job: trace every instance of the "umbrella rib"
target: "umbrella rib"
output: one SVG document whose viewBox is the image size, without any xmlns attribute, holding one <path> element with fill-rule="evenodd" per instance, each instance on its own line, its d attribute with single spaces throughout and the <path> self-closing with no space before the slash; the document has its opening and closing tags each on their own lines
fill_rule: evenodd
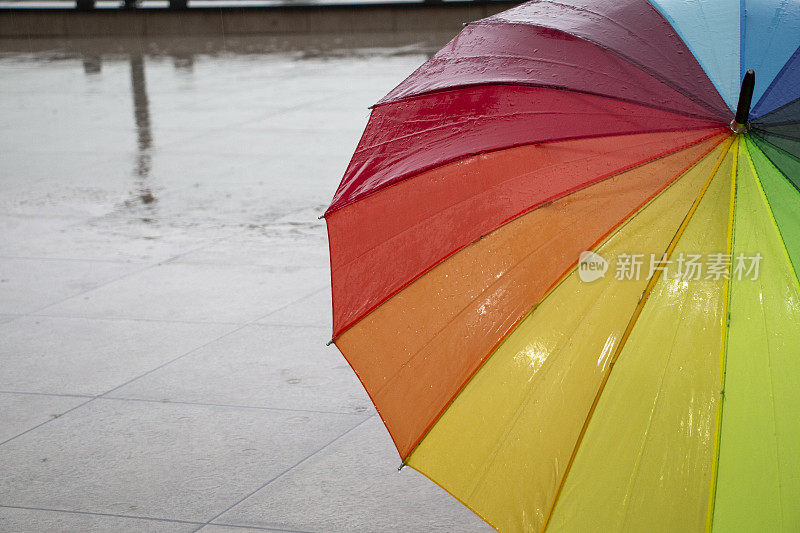
<svg viewBox="0 0 800 533">
<path fill-rule="evenodd" d="M 638 65 L 626 59 L 614 51 L 591 41 L 581 38 L 566 31 L 553 28 L 546 28 L 559 33 L 570 36 L 596 47 L 623 60 L 623 62 L 630 65 L 643 72 L 648 76 L 678 92 L 696 104 L 700 105 L 708 111 L 709 115 L 701 115 L 676 108 L 670 108 L 640 101 L 602 93 L 533 81 L 505 80 L 497 79 L 425 89 L 402 96 L 390 98 L 385 98 L 369 107 L 372 108 L 408 100 L 418 97 L 456 89 L 489 85 L 507 85 L 541 87 L 552 88 L 605 97 L 624 102 L 632 103 L 693 117 L 716 120 L 723 119 L 727 122 L 727 114 L 722 114 L 719 110 L 715 110 L 657 78 L 649 72 L 645 71 Z M 522 59 L 545 65 L 558 65 L 584 71 L 618 82 L 618 77 L 600 69 L 593 69 L 589 66 L 570 61 L 536 57 L 528 57 L 517 54 L 506 54 L 494 53 L 480 54 L 476 53 L 454 57 L 432 57 L 426 65 L 444 69 L 449 64 L 458 64 L 479 59 L 483 60 L 502 59 Z M 639 83 L 632 85 L 652 96 L 656 94 Z M 422 66 L 397 87 L 401 87 L 422 70 Z M 527 24 L 533 27 L 541 27 L 533 24 Z M 420 79 L 424 76 L 425 72 L 421 72 Z M 518 23 L 507 23 L 513 25 Z"/>
<path fill-rule="evenodd" d="M 764 192 L 764 199 L 770 211 L 772 219 L 777 229 L 782 241 L 784 249 L 786 252 L 788 260 L 794 271 L 799 285 L 800 283 L 800 265 L 795 265 L 788 251 L 787 241 L 782 232 L 774 216 L 774 212 L 768 198 Z M 751 143 L 754 144 L 752 148 L 760 151 L 773 168 L 791 184 L 792 183 L 783 172 L 774 163 L 754 142 L 748 139 L 745 145 L 749 154 L 752 154 L 751 149 Z M 757 177 L 762 191 L 763 193 L 763 186 L 761 178 Z M 758 177 L 758 174 L 755 170 L 755 166 L 753 166 L 754 171 Z M 750 155 L 751 160 L 752 162 L 752 155 Z"/>
<path fill-rule="evenodd" d="M 784 139 L 792 141 L 796 141 L 800 140 L 800 138 L 784 133 L 770 130 L 762 126 L 756 126 L 752 129 L 754 129 L 756 134 L 765 134 Z M 784 125 L 790 125 L 797 124 L 800 122 L 791 122 L 793 123 L 783 124 Z"/>
<path fill-rule="evenodd" d="M 336 212 L 397 184 L 416 177 L 426 172 L 447 164 L 454 163 L 472 157 L 501 150 L 523 146 L 565 141 L 640 134 L 661 133 L 700 130 L 709 130 L 720 128 L 720 125 L 709 120 L 707 124 L 695 125 L 682 127 L 676 126 L 668 128 L 656 128 L 618 131 L 609 133 L 596 133 L 558 137 L 544 140 L 534 140 L 527 142 L 521 142 L 498 147 L 486 148 L 427 165 L 413 171 L 399 174 L 378 188 L 354 194 L 351 198 L 334 208 L 329 207 L 323 217 L 327 217 Z M 679 117 L 687 117 L 687 115 L 681 115 L 677 113 L 670 113 Z M 352 159 L 349 165 L 353 165 Z"/>
<path fill-rule="evenodd" d="M 587 13 L 605 21 L 611 25 L 621 29 L 631 37 L 643 45 L 649 45 L 649 40 L 637 34 L 637 32 L 604 14 L 592 10 L 587 8 L 581 8 L 565 3 L 549 0 L 543 0 L 538 3 L 547 3 L 582 13 Z M 517 22 L 507 21 L 510 23 L 515 23 L 530 24 L 526 22 Z M 589 42 L 594 42 L 576 35 L 575 36 Z M 662 53 L 659 55 L 665 60 L 668 58 Z M 557 28 L 550 28 L 560 31 L 564 31 Z M 529 25 L 539 25 L 536 22 Z M 500 20 L 505 20 L 501 18 Z M 607 49 L 607 47 L 602 47 Z"/>
<path fill-rule="evenodd" d="M 768 129 L 774 127 L 791 125 L 798 124 L 800 120 L 796 119 L 782 121 L 778 122 L 764 122 L 757 120 L 751 121 L 751 124 L 754 129 L 768 131 Z M 799 99 L 795 99 L 790 103 L 796 103 Z"/>
<path fill-rule="evenodd" d="M 388 146 L 401 140 L 416 138 L 422 135 L 452 128 L 454 125 L 469 126 L 477 122 L 488 122 L 485 116 L 476 114 L 471 116 L 466 115 L 452 121 L 376 142 L 356 148 L 355 154 L 360 154 Z M 587 110 L 578 113 L 559 109 L 549 110 L 514 111 L 490 116 L 492 120 L 499 119 L 506 120 L 545 116 L 598 116 L 609 117 L 608 111 L 599 109 L 592 111 Z M 713 127 L 719 123 L 703 118 L 702 121 L 712 122 L 713 125 L 706 124 L 698 125 L 694 127 L 654 128 L 647 130 L 623 130 L 621 134 L 628 134 L 670 131 L 679 131 L 693 129 L 703 129 Z M 647 116 L 634 113 L 613 115 L 623 123 L 633 117 Z M 569 138 L 588 138 L 609 135 L 603 134 L 588 133 L 570 136 Z M 415 124 L 436 121 L 433 119 L 421 119 L 417 120 L 406 120 L 405 123 Z M 689 116 L 675 111 L 661 110 L 668 114 L 679 116 Z M 596 96 L 590 93 L 560 89 L 566 92 Z M 555 142 L 548 139 L 534 142 L 530 144 L 545 142 Z M 653 107 L 635 103 L 631 103 L 640 107 Z M 460 136 L 461 132 L 450 136 L 453 137 Z M 556 87 L 551 90 L 560 90 Z M 600 98 L 612 98 L 604 96 Z"/>
<path fill-rule="evenodd" d="M 658 270 L 649 281 L 611 359 L 602 381 L 579 434 L 571 455 L 565 469 L 549 510 L 542 527 L 542 531 L 545 531 L 549 523 L 569 473 L 589 424 L 615 364 L 639 317 L 650 294 L 661 277 L 662 271 Z M 690 208 L 665 251 L 667 258 L 671 257 L 676 246 L 706 193 L 712 181 L 716 175 L 724 159 L 730 152 L 733 144 L 738 145 L 738 138 L 729 144 L 720 156 L 712 170 L 708 179 Z"/>
<path fill-rule="evenodd" d="M 702 106 L 708 109 L 718 115 L 722 115 L 724 111 L 716 107 L 711 103 L 692 94 L 686 89 L 682 87 L 665 77 L 653 71 L 634 59 L 618 51 L 589 38 L 561 30 L 545 24 L 532 22 L 500 21 L 479 21 L 472 24 L 510 24 L 532 26 L 547 29 L 561 31 L 582 40 L 590 43 L 616 55 L 645 73 Z M 715 86 L 711 82 L 711 86 L 719 93 Z"/>
<path fill-rule="evenodd" d="M 784 257 L 791 268 L 792 265 L 791 259 L 786 248 L 784 240 L 776 221 L 759 176 L 749 152 L 749 148 L 745 142 L 745 159 L 750 169 L 752 179 L 758 195 L 766 210 L 777 238 L 781 244 Z M 770 389 L 769 397 L 773 415 L 773 423 L 777 425 L 777 411 L 774 399 L 774 373 L 771 356 L 773 352 L 769 349 L 770 329 L 766 319 L 766 314 L 762 297 L 759 300 L 763 329 L 767 333 L 766 337 L 767 347 L 767 366 L 769 375 Z M 784 487 L 781 479 L 778 484 L 778 497 L 782 507 L 784 499 Z M 711 531 L 713 523 L 713 506 L 708 519 L 707 531 Z M 775 444 L 775 457 L 777 462 L 780 455 L 780 448 L 777 438 Z M 764 294 L 763 277 L 758 279 L 759 287 L 759 296 Z M 796 290 L 800 291 L 800 283 L 795 272 L 793 278 Z M 712 489 L 712 499 L 716 494 L 716 478 L 713 478 L 715 483 Z M 720 440 L 718 440 L 716 452 L 718 457 Z M 728 333 L 731 327 L 728 323 Z M 724 385 L 722 393 L 724 398 Z M 720 438 L 720 432 L 716 435 Z"/>
<path fill-rule="evenodd" d="M 543 88 L 600 97 L 625 103 L 633 104 L 696 119 L 715 122 L 722 121 L 727 125 L 728 119 L 720 113 L 710 109 L 687 95 L 680 93 L 695 103 L 702 106 L 709 112 L 706 116 L 674 108 L 667 107 L 614 95 L 550 84 L 538 82 L 530 82 L 506 80 L 489 81 L 477 82 L 425 90 L 406 96 L 395 99 L 374 104 L 372 108 L 410 101 L 415 98 L 464 89 L 489 86 L 509 86 Z"/>
<path fill-rule="evenodd" d="M 730 279 L 725 279 L 723 300 L 724 304 L 723 315 L 725 319 L 725 334 L 721 336 L 720 357 L 720 386 L 719 401 L 717 407 L 714 444 L 714 450 L 712 458 L 712 465 L 711 484 L 707 512 L 706 531 L 710 533 L 712 528 L 716 496 L 716 492 L 719 468 L 719 451 L 721 440 L 721 431 L 723 415 L 723 406 L 725 398 L 725 390 L 727 359 L 728 339 L 730 331 L 730 302 L 731 296 Z M 737 174 L 738 156 L 733 162 L 731 174 L 731 194 L 729 204 L 728 231 L 726 249 L 726 253 L 730 255 L 733 251 L 734 239 L 733 229 L 735 218 L 735 209 L 738 183 Z"/>
<path fill-rule="evenodd" d="M 650 440 L 652 427 L 654 422 L 656 412 L 662 403 L 663 399 L 663 384 L 668 371 L 669 365 L 674 355 L 674 350 L 677 340 L 679 329 L 675 328 L 670 344 L 667 358 L 663 365 L 663 369 L 659 378 L 658 383 L 657 391 L 648 413 L 647 425 L 643 433 L 637 452 L 635 459 L 633 472 L 628 482 L 626 494 L 634 494 L 634 489 L 639 481 L 644 454 Z M 628 510 L 630 507 L 632 499 L 627 497 L 624 502 L 624 512 L 623 525 L 622 529 L 628 531 L 633 529 L 627 527 L 629 517 Z M 686 302 L 686 295 L 683 300 L 678 303 L 682 313 Z"/>
<path fill-rule="evenodd" d="M 772 92 L 777 85 L 778 82 L 791 66 L 796 57 L 800 56 L 800 47 L 798 47 L 796 51 L 790 57 L 783 66 L 779 72 L 775 75 L 767 88 L 753 107 L 753 109 L 758 109 L 761 104 Z M 757 116 L 761 119 L 785 107 L 794 101 L 793 100 L 771 110 Z"/>
<path fill-rule="evenodd" d="M 774 159 L 759 146 L 759 147 L 769 161 L 792 186 L 800 192 L 800 183 L 795 183 L 777 164 Z M 754 134 L 760 141 L 767 144 L 771 147 L 782 152 L 795 159 L 798 159 L 788 152 L 770 142 L 756 131 Z M 753 141 L 758 147 L 759 143 L 758 141 Z"/>
<path fill-rule="evenodd" d="M 749 152 L 748 151 L 745 155 L 755 184 L 764 207 L 767 211 L 771 224 L 771 228 L 775 233 L 780 243 L 784 258 L 792 271 L 795 288 L 800 292 L 800 280 L 794 270 L 791 258 L 786 247 L 784 239 L 776 220 L 772 209 L 766 196 L 762 183 Z M 770 393 L 769 397 L 772 405 L 773 418 L 776 427 L 778 423 L 777 408 L 775 400 L 775 390 L 774 379 L 775 371 L 772 362 L 772 357 L 773 351 L 769 349 L 770 327 L 767 321 L 766 312 L 762 312 L 762 318 L 764 331 L 766 332 L 767 345 L 768 365 L 770 381 Z M 785 500 L 784 492 L 787 490 L 784 487 L 783 479 L 780 479 L 778 485 L 778 494 L 782 507 Z M 781 456 L 780 449 L 781 447 L 777 438 L 775 440 L 775 456 L 777 462 Z M 761 289 L 758 293 L 763 294 L 763 278 L 759 278 L 758 281 Z M 784 524 L 783 518 L 780 524 Z"/>
</svg>

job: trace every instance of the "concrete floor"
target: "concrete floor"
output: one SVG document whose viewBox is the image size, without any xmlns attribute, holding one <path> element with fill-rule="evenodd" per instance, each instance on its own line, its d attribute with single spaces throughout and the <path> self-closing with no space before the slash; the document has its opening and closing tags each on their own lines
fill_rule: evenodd
<svg viewBox="0 0 800 533">
<path fill-rule="evenodd" d="M 330 335 L 328 254 L 324 222 L 316 219 L 332 196 L 368 116 L 368 107 L 421 63 L 447 36 L 410 36 L 386 49 L 375 35 L 312 40 L 244 40 L 0 42 L 0 530 L 6 531 L 327 531 L 481 531 L 489 527 L 440 489 L 409 468 L 397 472 L 399 457 L 359 382 L 335 347 L 324 346 Z"/>
</svg>

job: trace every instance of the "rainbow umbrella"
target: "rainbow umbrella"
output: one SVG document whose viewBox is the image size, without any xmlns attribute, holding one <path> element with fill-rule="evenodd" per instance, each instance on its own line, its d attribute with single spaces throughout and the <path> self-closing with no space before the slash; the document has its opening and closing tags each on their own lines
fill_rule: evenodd
<svg viewBox="0 0 800 533">
<path fill-rule="evenodd" d="M 327 213 L 333 296 L 333 340 L 361 379 L 406 464 L 427 476 L 499 530 L 796 531 L 800 528 L 800 284 L 800 2 L 789 0 L 535 0 L 466 26 L 452 41 L 374 106 L 368 125 Z"/>
</svg>

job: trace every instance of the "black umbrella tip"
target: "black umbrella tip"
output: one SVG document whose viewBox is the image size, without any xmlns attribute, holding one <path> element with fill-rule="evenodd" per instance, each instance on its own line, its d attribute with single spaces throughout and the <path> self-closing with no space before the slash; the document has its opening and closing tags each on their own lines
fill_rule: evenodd
<svg viewBox="0 0 800 533">
<path fill-rule="evenodd" d="M 748 129 L 749 115 L 755 83 L 755 73 L 753 69 L 748 69 L 743 78 L 736 114 L 734 120 L 731 125 L 731 129 L 737 133 L 742 133 Z"/>
</svg>

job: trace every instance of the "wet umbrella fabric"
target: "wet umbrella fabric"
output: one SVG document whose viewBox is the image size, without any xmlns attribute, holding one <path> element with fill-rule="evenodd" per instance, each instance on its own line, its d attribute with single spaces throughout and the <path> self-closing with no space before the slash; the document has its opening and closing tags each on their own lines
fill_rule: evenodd
<svg viewBox="0 0 800 533">
<path fill-rule="evenodd" d="M 731 529 L 792 530 L 800 525 L 800 386 L 800 38 L 800 2 L 780 0 L 653 1 L 547 0 L 530 2 L 466 26 L 458 36 L 378 103 L 326 215 L 331 253 L 334 341 L 361 379 L 406 464 L 428 476 L 496 528 L 509 531 L 610 529 L 727 530 Z M 756 71 L 749 122 L 730 131 L 743 77 L 748 68 Z"/>
</svg>

